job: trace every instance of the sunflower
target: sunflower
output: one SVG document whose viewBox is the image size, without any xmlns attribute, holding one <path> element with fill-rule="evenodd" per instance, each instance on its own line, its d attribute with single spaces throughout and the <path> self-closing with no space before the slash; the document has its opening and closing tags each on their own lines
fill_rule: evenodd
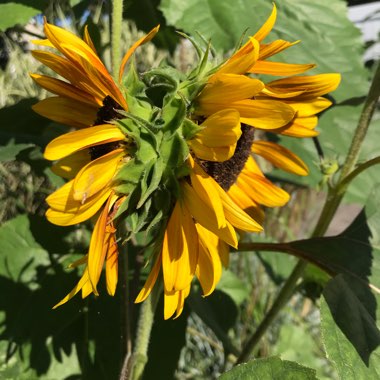
<svg viewBox="0 0 380 380">
<path fill-rule="evenodd" d="M 45 199 L 50 207 L 45 214 L 49 221 L 57 225 L 66 226 L 83 222 L 95 216 L 96 220 L 90 243 L 88 254 L 82 259 L 72 264 L 71 268 L 82 264 L 86 265 L 81 278 L 75 287 L 56 307 L 66 302 L 81 290 L 83 298 L 92 293 L 98 294 L 97 286 L 104 264 L 106 268 L 106 281 L 107 291 L 111 296 L 115 293 L 118 276 L 118 250 L 116 242 L 116 222 L 114 218 L 126 195 L 115 192 L 115 178 L 122 167 L 130 160 L 133 141 L 117 124 L 109 124 L 114 120 L 121 119 L 120 110 L 128 111 L 126 96 L 114 81 L 98 56 L 86 27 L 83 40 L 68 31 L 45 22 L 44 29 L 47 39 L 34 43 L 58 50 L 59 54 L 43 50 L 33 50 L 34 57 L 60 75 L 64 80 L 37 74 L 30 74 L 39 85 L 57 95 L 41 101 L 32 107 L 38 113 L 57 122 L 71 126 L 78 129 L 58 137 L 48 144 L 44 153 L 45 158 L 55 162 L 51 170 L 70 181 Z M 157 26 L 132 46 L 125 55 L 120 66 L 119 79 L 120 83 L 128 60 L 138 46 L 151 40 L 158 30 Z"/>
<path fill-rule="evenodd" d="M 340 81 L 340 74 L 325 74 L 309 76 L 296 76 L 314 68 L 315 64 L 294 64 L 267 61 L 270 57 L 298 43 L 278 40 L 264 45 L 263 41 L 273 27 L 276 19 L 276 7 L 274 6 L 271 15 L 255 35 L 223 64 L 204 77 L 196 78 L 202 85 L 196 86 L 190 80 L 188 90 L 190 109 L 188 118 L 201 128 L 188 142 L 190 152 L 189 161 L 190 173 L 189 178 L 181 184 L 181 192 L 168 223 L 162 248 L 155 261 L 153 269 L 135 302 L 141 302 L 148 296 L 162 269 L 165 296 L 164 313 L 166 319 L 175 314 L 177 318 L 182 311 L 193 277 L 198 277 L 205 297 L 214 290 L 221 274 L 221 263 L 228 266 L 229 246 L 236 247 L 237 241 L 235 228 L 241 231 L 259 232 L 264 218 L 263 207 L 281 207 L 289 201 L 289 194 L 267 179 L 254 159 L 254 155 L 259 155 L 275 166 L 291 173 L 303 176 L 308 175 L 308 168 L 298 156 L 281 145 L 257 138 L 254 130 L 295 137 L 316 137 L 317 114 L 330 106 L 331 102 L 321 96 L 336 89 Z M 288 77 L 265 83 L 251 75 L 262 74 Z M 201 187 L 195 178 L 201 178 L 206 187 Z M 227 209 L 234 212 L 233 222 Z M 207 218 L 214 217 L 213 226 Z M 228 230 L 220 221 L 227 222 Z M 201 209 L 205 214 L 197 214 Z"/>
<path fill-rule="evenodd" d="M 315 128 L 318 122 L 317 114 L 331 106 L 331 101 L 321 96 L 337 89 L 340 81 L 340 75 L 335 73 L 304 76 L 297 76 L 315 67 L 315 64 L 299 64 L 267 61 L 270 57 L 298 43 L 278 39 L 269 43 L 262 43 L 275 24 L 277 12 L 274 4 L 271 15 L 260 29 L 245 44 L 214 72 L 208 77 L 205 86 L 193 98 L 193 119 L 198 120 L 207 117 L 225 108 L 232 109 L 239 113 L 242 126 L 242 135 L 237 144 L 245 148 L 240 150 L 228 161 L 203 165 L 206 172 L 215 177 L 220 172 L 233 173 L 222 186 L 234 200 L 238 204 L 262 222 L 263 215 L 260 205 L 271 207 L 283 206 L 289 199 L 289 195 L 266 179 L 251 154 L 259 155 L 275 166 L 291 173 L 304 176 L 308 174 L 308 169 L 304 162 L 295 154 L 279 144 L 257 138 L 257 130 L 261 132 L 260 136 L 270 133 L 294 137 L 313 137 L 319 135 Z M 266 83 L 251 75 L 262 74 L 287 77 Z M 246 151 L 243 158 L 241 151 Z"/>
</svg>

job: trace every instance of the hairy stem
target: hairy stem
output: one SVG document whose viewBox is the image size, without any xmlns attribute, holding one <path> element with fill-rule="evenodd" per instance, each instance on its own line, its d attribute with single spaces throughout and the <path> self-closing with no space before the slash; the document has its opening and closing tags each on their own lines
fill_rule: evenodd
<svg viewBox="0 0 380 380">
<path fill-rule="evenodd" d="M 327 197 L 319 219 L 311 237 L 323 236 L 332 220 L 336 211 L 340 204 L 347 189 L 348 183 L 344 182 L 345 178 L 349 176 L 356 164 L 359 156 L 360 149 L 365 137 L 380 94 L 380 64 L 378 64 L 364 107 L 347 156 L 340 175 L 337 185 L 329 189 Z M 250 355 L 257 345 L 271 324 L 292 296 L 296 288 L 298 281 L 302 277 L 307 266 L 307 262 L 301 259 L 298 262 L 277 296 L 272 306 L 258 327 L 256 331 L 248 341 L 242 351 L 236 363 L 241 363 L 247 361 Z"/>
<path fill-rule="evenodd" d="M 115 78 L 118 74 L 119 67 L 121 60 L 121 48 L 120 44 L 121 40 L 122 24 L 123 0 L 112 0 L 112 35 L 111 39 L 112 51 L 111 55 L 112 67 L 112 73 Z"/>
<path fill-rule="evenodd" d="M 154 317 L 155 310 L 161 293 L 162 287 L 157 283 L 153 289 L 151 295 L 142 303 L 138 322 L 136 338 L 132 361 L 131 376 L 131 380 L 141 380 L 145 366 L 148 360 L 148 349 L 152 327 L 153 327 Z"/>
</svg>

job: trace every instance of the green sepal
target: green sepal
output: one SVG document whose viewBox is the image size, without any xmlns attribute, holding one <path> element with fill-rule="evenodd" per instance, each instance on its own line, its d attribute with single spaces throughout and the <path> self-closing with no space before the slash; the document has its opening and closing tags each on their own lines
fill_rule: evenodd
<svg viewBox="0 0 380 380">
<path fill-rule="evenodd" d="M 145 177 L 150 178 L 149 184 L 146 189 L 142 194 L 139 203 L 137 204 L 137 208 L 140 208 L 147 199 L 158 187 L 161 181 L 164 170 L 164 163 L 162 157 L 158 157 L 156 161 L 155 159 L 151 168 Z"/>
<path fill-rule="evenodd" d="M 145 89 L 145 87 L 144 83 L 140 80 L 136 67 L 134 59 L 131 59 L 128 67 L 127 72 L 123 77 L 122 85 L 125 90 L 127 97 L 134 97 L 140 94 L 142 94 Z M 129 100 L 127 103 L 129 107 L 130 105 Z"/>
<path fill-rule="evenodd" d="M 161 67 L 153 69 L 148 71 L 143 74 L 143 78 L 145 82 L 150 88 L 155 87 L 163 87 L 167 88 L 167 91 L 175 93 L 176 92 L 180 82 L 182 82 L 185 78 L 183 73 L 174 68 L 167 66 L 169 67 Z"/>
<path fill-rule="evenodd" d="M 164 131 L 168 131 L 172 134 L 176 132 L 181 126 L 185 118 L 186 114 L 186 104 L 183 98 L 177 97 L 166 97 L 166 102 L 163 107 L 161 117 L 164 122 L 163 129 Z"/>
<path fill-rule="evenodd" d="M 186 118 L 183 123 L 182 128 L 182 134 L 185 139 L 188 140 L 192 139 L 195 135 L 203 129 L 204 128 L 195 123 L 191 120 Z"/>
</svg>

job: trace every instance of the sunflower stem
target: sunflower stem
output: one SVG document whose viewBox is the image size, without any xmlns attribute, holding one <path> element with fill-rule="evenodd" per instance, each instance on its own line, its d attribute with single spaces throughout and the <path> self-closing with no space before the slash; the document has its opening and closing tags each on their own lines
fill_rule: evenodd
<svg viewBox="0 0 380 380">
<path fill-rule="evenodd" d="M 157 285 L 153 289 L 151 294 L 142 304 L 140 310 L 140 314 L 138 322 L 135 345 L 132 361 L 131 380 L 141 380 L 145 366 L 148 360 L 148 348 L 154 320 L 154 315 L 161 293 L 162 287 Z"/>
<path fill-rule="evenodd" d="M 354 169 L 358 159 L 361 147 L 365 137 L 377 103 L 380 95 L 380 64 L 378 64 L 370 89 L 355 132 L 344 164 L 337 183 L 335 187 L 330 187 L 321 213 L 311 237 L 323 236 L 326 232 L 342 200 L 350 181 L 345 180 Z M 269 327 L 283 308 L 291 298 L 297 286 L 298 282 L 303 275 L 308 264 L 305 260 L 300 259 L 287 280 L 281 289 L 274 302 L 255 332 L 244 346 L 242 351 L 236 362 L 238 364 L 247 361 L 249 357 Z"/>
<path fill-rule="evenodd" d="M 132 353 L 131 326 L 131 312 L 130 301 L 129 280 L 128 276 L 129 270 L 128 247 L 127 244 L 120 244 L 119 264 L 120 272 L 120 277 L 119 275 L 120 283 L 120 335 L 121 337 L 120 346 L 122 362 L 120 380 L 127 379 L 129 370 L 131 353 Z M 127 230 L 125 223 L 120 223 L 119 228 L 119 233 L 121 237 L 126 236 Z"/>
<path fill-rule="evenodd" d="M 112 73 L 115 78 L 118 74 L 118 71 L 121 60 L 121 49 L 120 42 L 121 44 L 122 26 L 123 2 L 123 0 L 112 0 L 112 34 L 111 41 L 112 51 L 111 55 L 112 67 Z"/>
</svg>

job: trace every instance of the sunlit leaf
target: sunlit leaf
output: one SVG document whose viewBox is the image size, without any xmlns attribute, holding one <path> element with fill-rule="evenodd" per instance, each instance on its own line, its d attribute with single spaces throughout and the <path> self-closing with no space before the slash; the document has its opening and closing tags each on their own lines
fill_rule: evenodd
<svg viewBox="0 0 380 380">
<path fill-rule="evenodd" d="M 247 379 L 258 380 L 317 380 L 316 374 L 315 370 L 303 366 L 294 362 L 283 360 L 277 357 L 271 357 L 269 358 L 253 360 L 245 364 L 238 365 L 238 366 L 220 376 L 219 380 L 243 380 Z"/>
</svg>

